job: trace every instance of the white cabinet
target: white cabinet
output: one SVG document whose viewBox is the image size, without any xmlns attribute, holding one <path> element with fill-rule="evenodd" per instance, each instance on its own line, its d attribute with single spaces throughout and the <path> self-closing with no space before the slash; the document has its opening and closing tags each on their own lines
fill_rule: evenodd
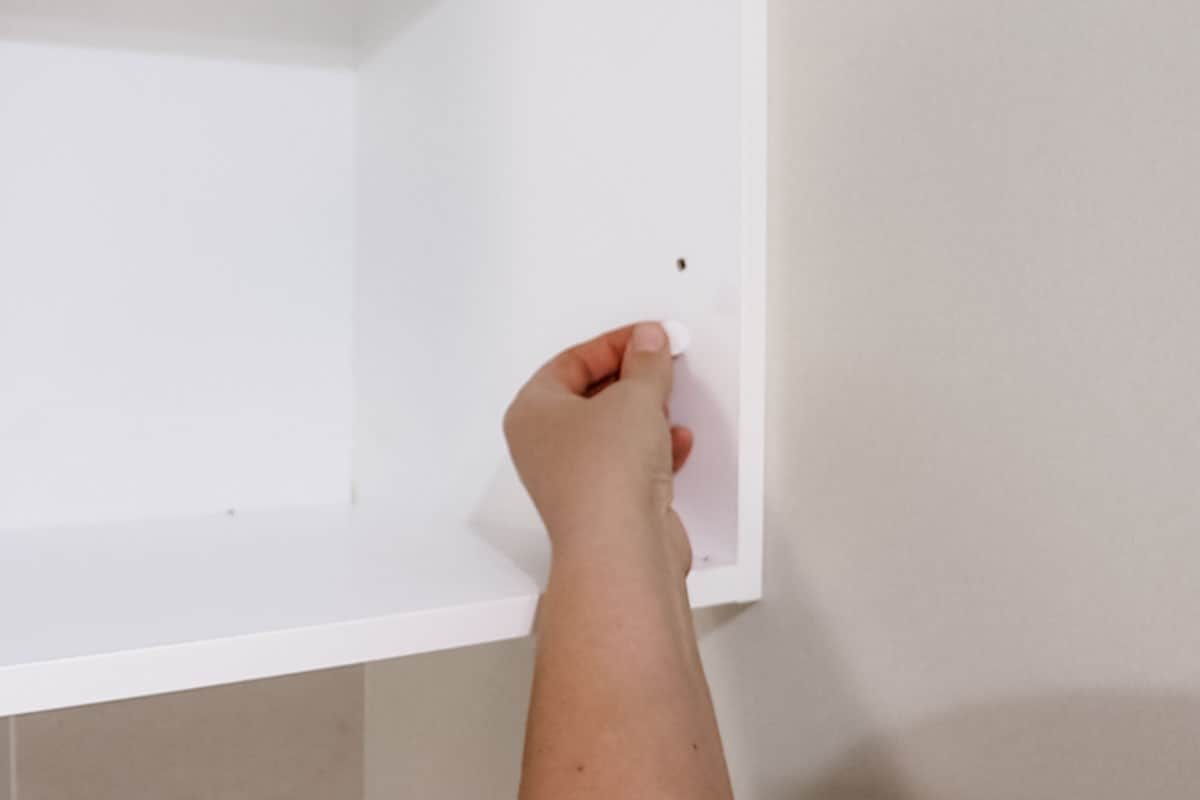
<svg viewBox="0 0 1200 800">
<path fill-rule="evenodd" d="M 498 420 L 517 386 L 554 350 L 602 329 L 648 317 L 687 323 L 694 343 L 680 364 L 673 416 L 697 429 L 697 450 L 676 491 L 697 554 L 692 594 L 697 605 L 756 600 L 761 587 L 766 119 L 765 0 L 511 0 L 368 1 L 350 15 L 344 2 L 261 0 L 189 2 L 0 1 L 0 716 L 354 663 L 522 635 L 529 631 L 545 566 L 544 536 L 507 460 Z"/>
</svg>

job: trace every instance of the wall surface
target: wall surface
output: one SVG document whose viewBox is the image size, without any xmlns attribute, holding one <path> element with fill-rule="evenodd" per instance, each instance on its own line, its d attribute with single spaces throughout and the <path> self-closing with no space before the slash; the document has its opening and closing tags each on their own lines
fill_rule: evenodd
<svg viewBox="0 0 1200 800">
<path fill-rule="evenodd" d="M 11 736 L 12 720 L 6 719 L 0 719 L 0 800 L 12 800 L 13 778 L 11 769 L 12 753 L 12 741 Z"/>
<path fill-rule="evenodd" d="M 1191 355 L 1200 332 L 1199 128 L 1193 76 L 1200 73 L 1200 8 L 1191 2 L 918 0 L 912 3 L 779 1 L 772 4 L 772 212 L 767 599 L 751 609 L 703 614 L 704 652 L 741 800 L 1191 797 L 1200 781 L 1200 659 L 1194 620 L 1200 615 L 1200 492 L 1200 380 Z M 368 797 L 511 798 L 530 664 L 523 646 L 503 645 L 374 668 L 367 679 L 372 716 L 389 719 L 368 729 Z M 446 674 L 460 682 L 450 715 L 425 697 Z M 429 747 L 433 765 L 419 770 L 402 748 Z"/>
<path fill-rule="evenodd" d="M 122 702 L 0 720 L 0 800 L 158 800 L 196 798 L 207 800 L 360 800 L 363 794 L 363 669 L 350 668 Z M 10 752 L 7 736 L 11 721 L 15 745 Z"/>
</svg>

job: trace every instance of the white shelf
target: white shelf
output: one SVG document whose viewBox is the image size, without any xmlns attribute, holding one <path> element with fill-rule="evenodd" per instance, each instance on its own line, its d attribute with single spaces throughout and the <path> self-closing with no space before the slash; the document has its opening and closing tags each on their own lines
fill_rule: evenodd
<svg viewBox="0 0 1200 800">
<path fill-rule="evenodd" d="M 520 636 L 528 632 L 537 600 L 536 582 L 464 529 L 413 531 L 411 521 L 349 509 L 324 509 L 68 529 L 6 532 L 0 594 L 4 635 L 0 640 L 0 716 L 153 694 L 350 664 Z"/>
<path fill-rule="evenodd" d="M 323 669 L 524 636 L 531 631 L 539 594 L 539 578 L 521 569 L 464 525 L 415 526 L 401 515 L 358 508 L 327 508 L 86 527 L 5 532 L 0 592 L 4 636 L 0 638 L 0 717 Z M 698 573 L 693 582 L 697 605 L 728 599 L 737 570 L 727 566 Z"/>
</svg>

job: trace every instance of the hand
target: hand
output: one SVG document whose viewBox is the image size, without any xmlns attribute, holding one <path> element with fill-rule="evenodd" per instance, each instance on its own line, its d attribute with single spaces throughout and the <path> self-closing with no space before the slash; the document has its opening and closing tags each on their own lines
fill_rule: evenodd
<svg viewBox="0 0 1200 800">
<path fill-rule="evenodd" d="M 665 564 L 685 575 L 691 566 L 691 549 L 682 524 L 673 509 L 673 473 L 682 467 L 691 451 L 694 436 L 686 427 L 670 427 L 668 406 L 673 382 L 673 367 L 666 333 L 658 323 L 646 323 L 609 333 L 565 351 L 541 368 L 517 395 L 505 417 L 504 429 L 515 465 L 550 534 L 555 561 L 577 557 L 587 561 L 598 553 L 627 552 L 630 545 L 667 556 Z"/>
</svg>

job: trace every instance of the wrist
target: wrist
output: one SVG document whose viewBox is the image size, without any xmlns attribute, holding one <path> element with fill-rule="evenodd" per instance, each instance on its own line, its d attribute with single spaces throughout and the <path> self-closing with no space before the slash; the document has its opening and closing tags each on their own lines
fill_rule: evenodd
<svg viewBox="0 0 1200 800">
<path fill-rule="evenodd" d="M 629 515 L 622 518 L 606 518 L 594 517 L 574 522 L 562 522 L 549 527 L 551 543 L 551 575 L 566 574 L 574 581 L 596 575 L 606 580 L 639 578 L 683 584 L 690 564 L 690 549 L 681 530 L 682 545 L 676 540 L 670 519 L 646 515 Z"/>
</svg>

